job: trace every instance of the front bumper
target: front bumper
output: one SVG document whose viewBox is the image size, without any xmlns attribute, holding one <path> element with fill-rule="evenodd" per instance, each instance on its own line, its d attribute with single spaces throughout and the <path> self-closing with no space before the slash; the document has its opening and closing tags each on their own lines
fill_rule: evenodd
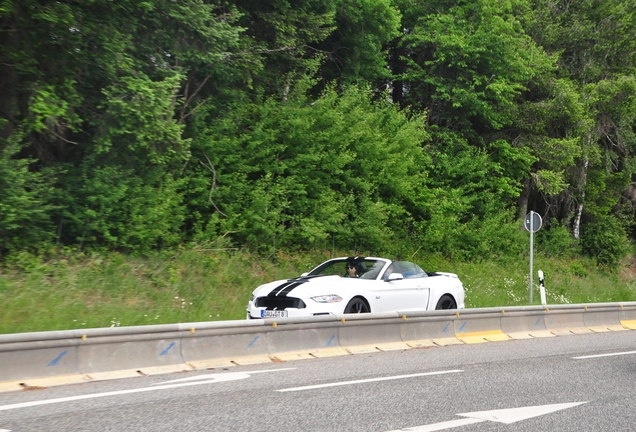
<svg viewBox="0 0 636 432">
<path fill-rule="evenodd" d="M 291 307 L 283 308 L 276 308 L 276 310 L 283 310 L 287 311 L 287 317 L 293 318 L 298 317 L 309 317 L 325 315 L 332 315 L 341 314 L 344 307 L 341 302 L 333 303 L 317 303 L 311 300 L 305 301 L 305 308 L 295 308 Z M 269 308 L 263 306 L 257 307 L 254 301 L 249 301 L 247 308 L 247 319 L 276 319 L 274 318 L 264 318 L 261 313 Z"/>
</svg>

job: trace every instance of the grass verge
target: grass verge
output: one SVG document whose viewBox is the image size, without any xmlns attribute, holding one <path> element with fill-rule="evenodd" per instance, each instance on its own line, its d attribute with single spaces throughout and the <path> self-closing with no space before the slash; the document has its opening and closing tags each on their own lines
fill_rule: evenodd
<svg viewBox="0 0 636 432">
<path fill-rule="evenodd" d="M 12 333 L 89 328 L 244 319 L 246 305 L 254 288 L 269 281 L 297 276 L 330 257 L 329 252 L 316 251 L 290 254 L 280 253 L 274 257 L 265 258 L 243 251 L 203 251 L 195 248 L 141 258 L 129 257 L 118 254 L 94 255 L 70 255 L 43 262 L 33 256 L 26 256 L 18 263 L 0 270 L 0 333 Z M 615 271 L 599 268 L 592 260 L 534 257 L 534 304 L 540 303 L 536 270 L 543 270 L 546 276 L 548 304 L 636 301 L 636 268 L 627 264 Z M 466 289 L 466 306 L 470 308 L 529 305 L 529 267 L 527 259 L 456 263 L 436 255 L 412 258 L 426 270 L 455 272 L 459 275 Z"/>
</svg>

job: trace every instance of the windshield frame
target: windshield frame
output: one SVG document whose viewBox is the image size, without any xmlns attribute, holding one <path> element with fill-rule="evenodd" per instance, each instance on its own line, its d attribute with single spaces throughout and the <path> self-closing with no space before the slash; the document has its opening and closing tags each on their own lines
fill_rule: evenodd
<svg viewBox="0 0 636 432">
<path fill-rule="evenodd" d="M 349 277 L 346 270 L 347 264 L 353 264 L 361 271 L 361 275 L 355 278 L 365 280 L 379 280 L 386 268 L 390 265 L 391 260 L 373 257 L 344 257 L 329 260 L 321 264 L 309 272 L 306 276 L 338 276 L 344 278 Z"/>
</svg>

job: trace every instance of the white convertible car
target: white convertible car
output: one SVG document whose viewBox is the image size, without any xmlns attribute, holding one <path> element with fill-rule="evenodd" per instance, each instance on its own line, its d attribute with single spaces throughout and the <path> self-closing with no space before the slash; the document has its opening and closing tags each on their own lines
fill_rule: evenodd
<svg viewBox="0 0 636 432">
<path fill-rule="evenodd" d="M 439 272 L 426 272 L 414 263 L 406 261 L 393 261 L 388 259 L 373 257 L 346 257 L 328 260 L 311 271 L 297 278 L 276 281 L 262 285 L 255 289 L 247 308 L 247 318 L 301 317 L 353 313 L 447 309 L 464 308 L 464 291 L 462 283 L 456 274 Z"/>
</svg>

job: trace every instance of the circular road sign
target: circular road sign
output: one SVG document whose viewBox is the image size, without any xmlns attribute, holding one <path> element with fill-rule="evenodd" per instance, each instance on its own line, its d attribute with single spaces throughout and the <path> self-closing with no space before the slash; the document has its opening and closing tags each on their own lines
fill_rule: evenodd
<svg viewBox="0 0 636 432">
<path fill-rule="evenodd" d="M 542 224 L 542 217 L 537 213 L 532 211 L 527 214 L 524 220 L 524 227 L 527 231 L 536 232 L 541 228 Z M 532 224 L 532 231 L 531 228 L 531 222 Z"/>
</svg>

